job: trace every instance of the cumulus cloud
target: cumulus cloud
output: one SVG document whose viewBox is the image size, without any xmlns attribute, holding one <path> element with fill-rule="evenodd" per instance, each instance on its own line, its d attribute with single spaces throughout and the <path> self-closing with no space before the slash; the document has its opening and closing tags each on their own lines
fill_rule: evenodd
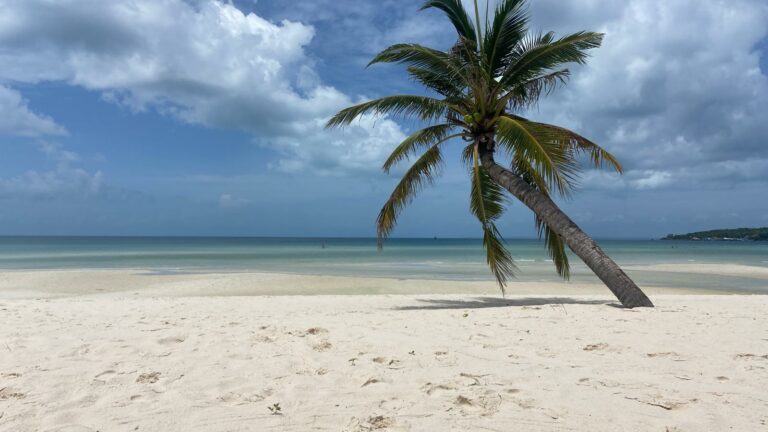
<svg viewBox="0 0 768 432">
<path fill-rule="evenodd" d="M 92 173 L 78 167 L 79 156 L 75 153 L 65 150 L 60 144 L 41 142 L 38 145 L 40 151 L 56 166 L 52 169 L 47 171 L 30 170 L 12 178 L 0 178 L 0 198 L 28 197 L 41 198 L 50 198 L 66 196 L 76 196 L 80 197 L 98 194 L 102 190 L 103 175 L 100 171 Z"/>
<path fill-rule="evenodd" d="M 27 103 L 17 91 L 4 86 L 0 85 L 0 112 L 2 112 L 2 116 L 0 116 L 0 134 L 5 134 L 32 137 L 38 137 L 48 135 L 62 135 L 66 133 L 64 128 L 48 117 L 32 112 L 29 108 Z"/>
<path fill-rule="evenodd" d="M 681 186 L 690 187 L 710 182 L 730 186 L 738 182 L 766 180 L 765 165 L 768 155 L 765 137 L 768 133 L 768 78 L 761 71 L 757 44 L 768 35 L 768 4 L 759 0 L 738 0 L 723 2 L 632 0 L 625 2 L 594 0 L 579 2 L 579 8 L 565 7 L 555 0 L 540 0 L 533 5 L 534 18 L 563 32 L 586 28 L 607 33 L 603 47 L 596 51 L 588 66 L 577 69 L 574 78 L 567 88 L 560 90 L 529 115 L 576 128 L 615 152 L 629 169 L 626 178 L 617 184 L 636 189 L 655 189 Z M 581 6 L 593 12 L 583 17 Z M 584 185 L 598 186 L 587 177 Z"/>
<path fill-rule="evenodd" d="M 346 132 L 328 133 L 323 130 L 324 121 L 337 110 L 352 103 L 352 98 L 333 87 L 321 84 L 303 50 L 315 35 L 313 27 L 285 20 L 275 24 L 253 13 L 246 14 L 231 4 L 213 0 L 189 3 L 182 0 L 142 0 L 105 2 L 101 0 L 66 0 L 55 2 L 40 0 L 0 0 L 0 79 L 21 82 L 61 81 L 102 93 L 106 99 L 138 111 L 154 109 L 187 122 L 211 127 L 241 129 L 252 133 L 258 140 L 283 154 L 284 158 L 275 167 L 293 170 L 304 169 L 336 171 L 362 168 L 374 153 L 377 160 L 403 136 L 398 126 L 390 119 L 379 119 L 375 130 L 364 126 L 373 124 L 369 119 Z"/>
</svg>

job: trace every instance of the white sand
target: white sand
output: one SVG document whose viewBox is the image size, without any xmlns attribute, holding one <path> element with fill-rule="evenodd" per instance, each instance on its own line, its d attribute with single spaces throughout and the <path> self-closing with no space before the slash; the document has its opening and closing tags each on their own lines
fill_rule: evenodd
<svg viewBox="0 0 768 432">
<path fill-rule="evenodd" d="M 768 431 L 768 296 L 656 296 L 657 309 L 626 310 L 613 307 L 610 296 L 518 296 L 506 299 L 472 295 L 378 296 L 172 297 L 185 287 L 192 293 L 238 285 L 235 280 L 175 281 L 169 286 L 145 275 L 147 286 L 140 288 L 117 277 L 113 286 L 92 282 L 85 295 L 53 297 L 77 291 L 61 273 L 58 285 L 43 274 L 24 273 L 0 274 L 0 431 L 358 431 Z M 21 298 L 35 277 L 43 299 Z"/>
</svg>

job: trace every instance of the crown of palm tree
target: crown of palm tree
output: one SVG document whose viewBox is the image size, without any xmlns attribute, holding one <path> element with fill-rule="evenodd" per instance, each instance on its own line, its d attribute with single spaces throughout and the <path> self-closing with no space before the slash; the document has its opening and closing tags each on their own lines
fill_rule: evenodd
<svg viewBox="0 0 768 432">
<path fill-rule="evenodd" d="M 568 198 L 576 186 L 584 154 L 595 167 L 607 166 L 621 173 L 622 167 L 613 155 L 581 135 L 563 128 L 526 119 L 518 115 L 569 78 L 569 70 L 563 66 L 570 63 L 583 64 L 588 56 L 587 51 L 601 46 L 603 34 L 583 31 L 557 39 L 553 33 L 535 34 L 529 32 L 529 20 L 525 0 L 501 0 L 491 18 L 486 12 L 485 26 L 481 26 L 476 0 L 474 24 L 459 0 L 427 0 L 420 9 L 436 8 L 445 13 L 459 34 L 456 44 L 446 52 L 415 44 L 396 44 L 382 51 L 369 63 L 402 63 L 412 78 L 437 94 L 435 97 L 408 95 L 387 96 L 344 109 L 328 121 L 327 127 L 345 126 L 362 115 L 372 114 L 414 117 L 430 125 L 413 133 L 396 147 L 383 166 L 386 172 L 400 162 L 415 159 L 381 210 L 377 220 L 379 247 L 394 229 L 398 215 L 422 187 L 433 182 L 442 167 L 442 148 L 460 139 L 464 141 L 463 159 L 468 166 L 471 179 L 470 210 L 481 223 L 488 264 L 503 291 L 508 278 L 514 275 L 515 265 L 495 224 L 504 212 L 505 196 L 501 187 L 492 180 L 480 161 L 480 150 L 500 151 L 509 156 L 512 171 L 532 187 L 549 196 L 554 193 Z M 569 264 L 564 241 L 536 215 L 535 220 L 539 235 L 543 237 L 558 273 L 565 278 L 569 278 Z"/>
</svg>

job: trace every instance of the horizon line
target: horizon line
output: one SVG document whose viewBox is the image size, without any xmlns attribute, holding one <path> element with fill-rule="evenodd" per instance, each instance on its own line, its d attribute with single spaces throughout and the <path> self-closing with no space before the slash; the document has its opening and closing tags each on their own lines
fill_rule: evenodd
<svg viewBox="0 0 768 432">
<path fill-rule="evenodd" d="M 376 236 L 318 236 L 314 235 L 306 236 L 249 235 L 141 235 L 85 234 L 81 235 L 77 234 L 0 234 L 0 238 L 117 238 L 122 239 L 141 238 L 150 239 L 154 238 L 159 239 L 180 239 L 184 238 L 193 239 L 308 239 L 327 240 L 331 239 L 362 240 L 377 240 Z M 394 240 L 482 240 L 482 237 L 440 236 L 430 236 L 408 237 L 404 236 L 402 237 L 389 237 L 384 241 Z M 652 241 L 661 240 L 661 238 L 651 237 L 594 237 L 599 240 L 637 240 Z M 532 235 L 531 237 L 506 237 L 505 240 L 543 240 Z"/>
</svg>

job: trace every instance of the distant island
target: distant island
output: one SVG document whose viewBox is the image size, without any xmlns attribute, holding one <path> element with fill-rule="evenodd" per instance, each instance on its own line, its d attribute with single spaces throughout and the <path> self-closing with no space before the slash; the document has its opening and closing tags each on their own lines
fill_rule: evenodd
<svg viewBox="0 0 768 432">
<path fill-rule="evenodd" d="M 680 235 L 671 234 L 661 239 L 664 240 L 681 240 L 704 241 L 768 241 L 768 227 L 762 228 L 749 228 L 727 229 L 722 229 L 689 233 Z"/>
</svg>

